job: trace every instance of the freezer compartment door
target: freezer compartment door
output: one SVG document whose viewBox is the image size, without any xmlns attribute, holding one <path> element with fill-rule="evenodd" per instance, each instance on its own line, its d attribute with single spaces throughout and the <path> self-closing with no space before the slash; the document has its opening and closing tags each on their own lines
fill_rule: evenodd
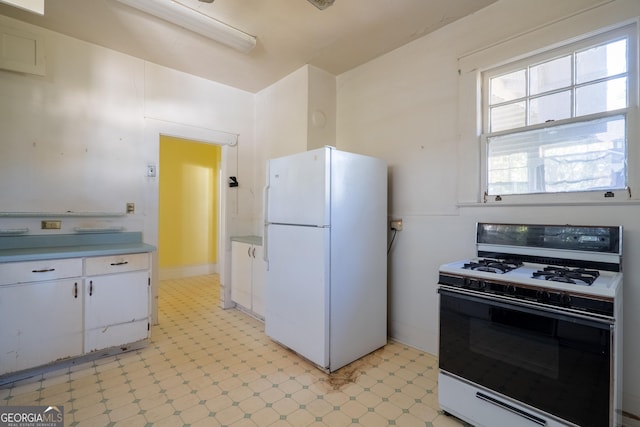
<svg viewBox="0 0 640 427">
<path fill-rule="evenodd" d="M 272 223 L 323 226 L 329 225 L 330 221 L 329 209 L 330 205 L 330 168 L 331 148 L 326 147 L 321 149 L 313 150 L 293 155 L 270 160 L 267 166 L 266 213 L 265 222 Z"/>
<path fill-rule="evenodd" d="M 280 225 L 270 225 L 266 228 L 268 233 L 269 269 L 266 275 L 265 294 L 266 298 L 265 331 L 268 336 L 319 366 L 325 368 L 329 368 L 329 259 L 328 246 L 331 231 L 327 228 Z"/>
</svg>

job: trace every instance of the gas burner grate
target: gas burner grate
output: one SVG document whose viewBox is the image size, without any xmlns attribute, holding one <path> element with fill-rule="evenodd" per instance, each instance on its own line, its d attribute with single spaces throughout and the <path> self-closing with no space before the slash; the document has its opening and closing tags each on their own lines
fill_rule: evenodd
<svg viewBox="0 0 640 427">
<path fill-rule="evenodd" d="M 507 259 L 482 259 L 475 261 L 471 261 L 463 265 L 463 269 L 465 269 L 502 274 L 515 269 L 523 265 L 522 261 Z"/>
<path fill-rule="evenodd" d="M 532 277 L 552 281 L 574 284 L 582 284 L 588 286 L 592 284 L 599 276 L 599 272 L 595 270 L 589 270 L 581 268 L 572 269 L 571 268 L 550 266 L 532 273 Z"/>
</svg>

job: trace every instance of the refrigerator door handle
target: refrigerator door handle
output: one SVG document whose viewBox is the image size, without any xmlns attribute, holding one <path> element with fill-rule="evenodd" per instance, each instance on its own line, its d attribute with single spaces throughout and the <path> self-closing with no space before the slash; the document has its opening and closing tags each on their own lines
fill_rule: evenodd
<svg viewBox="0 0 640 427">
<path fill-rule="evenodd" d="M 263 222 L 264 220 L 263 229 L 263 260 L 266 264 L 266 270 L 269 271 L 268 246 L 268 220 L 267 216 L 268 212 L 268 192 L 270 186 L 266 185 L 263 190 Z"/>
</svg>

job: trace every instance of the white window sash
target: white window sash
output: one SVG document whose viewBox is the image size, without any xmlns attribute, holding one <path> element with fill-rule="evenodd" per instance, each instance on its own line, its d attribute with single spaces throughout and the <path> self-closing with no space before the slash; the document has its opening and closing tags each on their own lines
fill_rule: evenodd
<svg viewBox="0 0 640 427">
<path fill-rule="evenodd" d="M 638 63 L 637 25 L 627 23 L 622 26 L 569 42 L 565 45 L 539 52 L 493 68 L 488 68 L 479 75 L 480 91 L 481 98 L 478 104 L 481 119 L 479 129 L 482 133 L 478 137 L 480 160 L 480 179 L 481 203 L 490 204 L 517 204 L 517 205 L 554 203 L 573 204 L 606 202 L 637 199 L 640 194 L 633 194 L 630 186 L 622 190 L 519 194 L 513 195 L 488 195 L 488 138 L 531 130 L 541 129 L 588 121 L 601 118 L 624 114 L 626 118 L 627 132 L 626 137 L 627 180 L 628 186 L 636 182 L 639 186 L 635 192 L 640 192 L 640 136 L 638 135 L 640 119 L 638 108 Z M 627 108 L 532 125 L 490 133 L 486 132 L 489 127 L 489 82 L 491 78 L 517 70 L 589 47 L 615 41 L 626 37 L 628 41 L 627 73 L 628 83 L 627 93 L 628 99 Z M 581 86 L 573 83 L 571 89 Z"/>
</svg>

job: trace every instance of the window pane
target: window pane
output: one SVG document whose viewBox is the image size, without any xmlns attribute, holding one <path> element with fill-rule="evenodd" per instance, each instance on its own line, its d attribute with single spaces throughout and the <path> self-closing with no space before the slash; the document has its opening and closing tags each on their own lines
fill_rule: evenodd
<svg viewBox="0 0 640 427">
<path fill-rule="evenodd" d="M 542 123 L 549 121 L 559 120 L 569 118 L 571 117 L 571 91 L 566 91 L 536 98 L 535 98 L 530 101 L 530 107 L 529 112 L 530 116 L 529 121 L 530 125 Z"/>
<path fill-rule="evenodd" d="M 626 120 L 625 116 L 615 116 L 596 120 L 507 135 L 488 138 L 488 192 L 492 195 L 521 194 L 551 192 L 585 191 L 623 189 L 626 185 L 626 145 L 625 134 Z"/>
<path fill-rule="evenodd" d="M 496 155 L 489 158 L 489 164 L 488 177 L 489 187 L 488 194 L 493 195 L 522 194 L 529 193 L 528 188 L 528 180 L 527 157 L 524 153 L 511 153 L 513 154 Z"/>
<path fill-rule="evenodd" d="M 627 78 L 625 77 L 580 87 L 576 89 L 576 116 L 608 111 L 614 110 L 627 107 Z"/>
<path fill-rule="evenodd" d="M 497 107 L 491 108 L 490 112 L 491 116 L 491 131 L 493 132 L 525 126 L 526 125 L 525 106 L 525 102 L 519 102 L 515 103 Z"/>
<path fill-rule="evenodd" d="M 524 97 L 526 94 L 526 72 L 524 69 L 512 73 L 490 79 L 490 104 L 492 105 L 517 99 Z"/>
<path fill-rule="evenodd" d="M 534 95 L 570 86 L 571 84 L 571 56 L 566 56 L 537 65 L 530 68 L 530 94 Z"/>
<path fill-rule="evenodd" d="M 576 80 L 578 84 L 627 72 L 627 40 L 623 39 L 618 41 L 596 47 L 580 52 L 576 53 Z"/>
</svg>

